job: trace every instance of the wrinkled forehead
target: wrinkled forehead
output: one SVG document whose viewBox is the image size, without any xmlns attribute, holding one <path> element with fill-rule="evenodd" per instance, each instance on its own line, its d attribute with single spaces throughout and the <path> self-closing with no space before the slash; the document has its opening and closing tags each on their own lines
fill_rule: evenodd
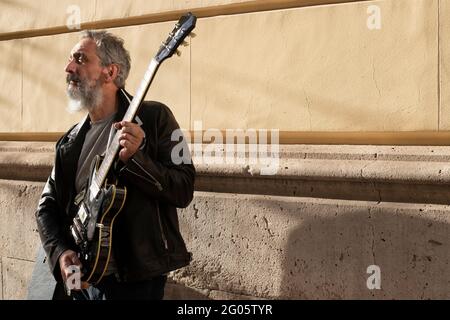
<svg viewBox="0 0 450 320">
<path fill-rule="evenodd" d="M 98 57 L 96 51 L 96 45 L 95 41 L 89 38 L 83 38 L 73 47 L 70 53 L 71 57 L 77 54 L 81 54 L 90 58 L 97 57 Z"/>
</svg>

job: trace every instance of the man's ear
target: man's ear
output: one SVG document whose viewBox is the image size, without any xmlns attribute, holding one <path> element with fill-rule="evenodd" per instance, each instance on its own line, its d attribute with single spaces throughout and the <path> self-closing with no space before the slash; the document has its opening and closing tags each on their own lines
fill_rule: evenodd
<svg viewBox="0 0 450 320">
<path fill-rule="evenodd" d="M 110 65 L 104 69 L 105 77 L 106 81 L 109 82 L 113 82 L 117 77 L 119 70 L 119 66 L 115 64 L 112 64 Z"/>
</svg>

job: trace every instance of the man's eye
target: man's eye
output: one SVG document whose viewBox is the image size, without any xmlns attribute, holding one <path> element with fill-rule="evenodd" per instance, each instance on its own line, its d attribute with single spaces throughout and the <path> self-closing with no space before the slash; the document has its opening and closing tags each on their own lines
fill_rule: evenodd
<svg viewBox="0 0 450 320">
<path fill-rule="evenodd" d="M 84 56 L 80 54 L 74 54 L 72 58 L 68 60 L 72 60 L 73 59 L 77 64 L 81 64 L 86 62 L 86 60 Z"/>
<path fill-rule="evenodd" d="M 76 62 L 79 64 L 83 64 L 81 63 L 85 62 L 85 58 L 81 55 L 76 56 L 74 57 Z"/>
</svg>

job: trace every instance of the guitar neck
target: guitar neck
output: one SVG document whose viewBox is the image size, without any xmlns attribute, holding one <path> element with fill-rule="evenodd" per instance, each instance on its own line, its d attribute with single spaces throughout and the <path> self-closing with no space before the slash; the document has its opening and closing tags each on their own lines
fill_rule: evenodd
<svg viewBox="0 0 450 320">
<path fill-rule="evenodd" d="M 101 187 L 106 180 L 107 175 L 113 164 L 120 149 L 119 140 L 120 134 L 118 130 L 111 141 L 104 158 L 94 178 L 90 187 L 90 193 L 92 199 L 96 197 Z M 133 121 L 146 94 L 152 82 L 160 64 L 154 57 L 150 63 L 145 73 L 144 77 L 123 118 L 122 121 Z"/>
</svg>

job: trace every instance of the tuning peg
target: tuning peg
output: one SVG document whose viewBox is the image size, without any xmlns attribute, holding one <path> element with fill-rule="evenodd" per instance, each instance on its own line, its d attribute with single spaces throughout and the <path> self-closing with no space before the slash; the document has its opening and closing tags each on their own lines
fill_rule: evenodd
<svg viewBox="0 0 450 320">
<path fill-rule="evenodd" d="M 192 31 L 189 35 L 191 38 L 195 38 L 196 36 L 197 35 L 193 32 Z"/>
<path fill-rule="evenodd" d="M 185 47 L 189 46 L 189 43 L 186 41 L 182 41 L 181 45 Z"/>
<path fill-rule="evenodd" d="M 177 56 L 181 56 L 181 51 L 177 50 L 176 49 L 175 53 Z"/>
</svg>

